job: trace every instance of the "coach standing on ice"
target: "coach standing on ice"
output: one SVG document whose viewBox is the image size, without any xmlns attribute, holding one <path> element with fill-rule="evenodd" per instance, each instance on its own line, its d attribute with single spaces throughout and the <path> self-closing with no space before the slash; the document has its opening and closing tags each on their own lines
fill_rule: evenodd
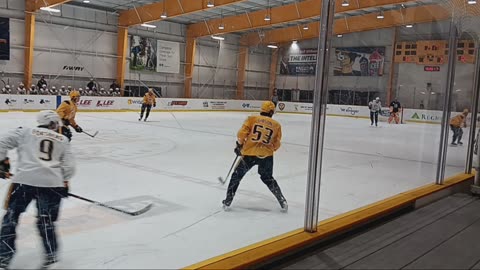
<svg viewBox="0 0 480 270">
<path fill-rule="evenodd" d="M 375 126 L 378 126 L 378 113 L 379 115 L 381 108 L 381 104 L 380 99 L 378 96 L 376 99 L 370 102 L 368 106 L 370 110 L 370 115 L 371 123 L 372 127 L 375 122 Z"/>
<path fill-rule="evenodd" d="M 54 222 L 58 219 L 61 199 L 68 196 L 68 182 L 73 176 L 75 167 L 69 141 L 67 137 L 56 132 L 61 124 L 61 120 L 55 111 L 48 110 L 40 112 L 37 117 L 38 127 L 34 128 L 18 128 L 0 139 L 0 178 L 9 178 L 9 161 L 7 157 L 7 152 L 16 148 L 19 157 L 17 172 L 13 179 L 5 204 L 6 212 L 3 218 L 0 235 L 0 268 L 7 268 L 15 253 L 16 230 L 20 215 L 25 211 L 32 200 L 36 200 L 37 212 L 37 226 L 43 242 L 45 257 L 42 267 L 44 268 L 56 262 L 58 245 Z"/>
</svg>

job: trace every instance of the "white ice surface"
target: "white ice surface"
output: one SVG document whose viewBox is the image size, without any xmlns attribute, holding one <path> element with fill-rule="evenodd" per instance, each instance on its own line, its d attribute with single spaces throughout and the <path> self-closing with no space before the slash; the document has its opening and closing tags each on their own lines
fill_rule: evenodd
<svg viewBox="0 0 480 270">
<path fill-rule="evenodd" d="M 276 155 L 274 173 L 289 203 L 289 213 L 281 213 L 278 204 L 270 192 L 259 179 L 255 168 L 243 179 L 229 213 L 221 210 L 221 202 L 225 195 L 226 187 L 219 184 L 217 178 L 226 174 L 234 157 L 233 149 L 236 132 L 248 114 L 244 113 L 152 113 L 149 122 L 137 122 L 138 113 L 79 113 L 76 121 L 87 131 L 101 131 L 95 139 L 75 133 L 72 144 L 78 162 L 78 173 L 72 181 L 71 192 L 99 201 L 138 208 L 149 202 L 155 202 L 152 210 L 138 217 L 130 217 L 71 198 L 64 201 L 58 226 L 61 248 L 59 268 L 96 269 L 127 268 L 179 268 L 302 227 L 304 220 L 304 207 L 310 127 L 310 115 L 279 114 L 274 117 L 283 125 L 283 145 Z M 388 125 L 382 122 L 378 128 L 370 127 L 369 120 L 334 117 L 328 117 L 327 124 L 323 170 L 320 219 L 324 219 L 434 181 L 440 126 L 424 124 Z M 42 246 L 35 227 L 35 211 L 33 203 L 21 221 L 17 243 L 18 252 L 12 264 L 12 268 L 37 268 L 41 262 Z M 34 126 L 35 113 L 2 113 L 0 118 L 3 133 L 20 125 Z M 463 171 L 466 147 L 449 147 L 447 176 Z M 2 199 L 7 191 L 8 181 L 0 184 L 0 192 Z M 10 153 L 14 167 L 16 154 Z"/>
</svg>

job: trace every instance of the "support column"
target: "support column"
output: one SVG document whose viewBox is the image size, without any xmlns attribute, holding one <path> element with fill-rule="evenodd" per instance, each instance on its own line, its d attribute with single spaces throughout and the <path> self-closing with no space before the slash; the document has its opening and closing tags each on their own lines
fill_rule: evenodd
<svg viewBox="0 0 480 270">
<path fill-rule="evenodd" d="M 249 48 L 246 46 L 241 46 L 239 50 L 238 60 L 237 79 L 237 88 L 236 99 L 245 99 L 245 94 L 244 92 L 246 68 L 248 61 L 248 54 Z"/>
<path fill-rule="evenodd" d="M 187 98 L 191 98 L 192 96 L 192 85 L 193 77 L 194 65 L 196 49 L 196 39 L 192 37 L 187 36 L 186 43 L 186 50 L 185 71 L 185 88 L 184 97 Z"/>
<path fill-rule="evenodd" d="M 389 106 L 393 98 L 392 99 L 393 93 L 393 87 L 395 80 L 394 81 L 395 65 L 395 49 L 397 37 L 398 28 L 396 27 L 394 28 L 392 49 L 393 51 L 391 59 L 390 70 L 389 83 L 388 81 L 386 100 L 386 106 Z M 400 93 L 396 93 L 397 98 L 399 94 Z"/>
<path fill-rule="evenodd" d="M 32 85 L 33 69 L 34 44 L 35 36 L 35 16 L 34 7 L 32 7 L 33 1 L 26 0 L 25 5 L 26 3 L 25 20 L 25 38 L 24 61 L 24 84 L 26 89 L 30 89 L 31 83 Z"/>
<path fill-rule="evenodd" d="M 276 49 L 272 52 L 271 59 L 270 71 L 269 88 L 269 98 L 272 97 L 274 88 L 275 88 L 276 76 L 277 65 L 278 59 L 279 50 L 277 49 Z"/>
<path fill-rule="evenodd" d="M 308 232 L 316 232 L 318 222 L 322 169 L 324 139 L 326 116 L 328 93 L 328 82 L 332 34 L 333 30 L 333 23 L 335 8 L 335 0 L 323 0 L 321 8 L 320 31 L 318 39 L 318 48 L 316 77 L 313 104 L 309 157 L 306 204 L 305 209 L 305 224 L 304 229 Z"/>
<path fill-rule="evenodd" d="M 479 168 L 478 163 L 473 166 L 473 162 L 474 160 L 473 155 L 476 136 L 477 122 L 478 109 L 480 92 L 480 42 L 479 38 L 475 36 L 474 38 L 475 42 L 476 53 L 474 75 L 473 92 L 471 110 L 470 108 L 471 115 L 471 119 L 469 137 L 467 151 L 467 155 L 466 162 L 465 173 L 469 174 L 472 173 L 472 167 Z M 480 191 L 479 185 L 480 177 L 480 173 L 478 170 L 475 179 L 475 183 L 474 183 L 476 194 Z M 472 187 L 472 193 L 474 190 Z"/>
<path fill-rule="evenodd" d="M 450 23 L 449 36 L 450 34 L 449 41 L 448 66 L 445 95 L 443 106 L 443 112 L 441 124 L 441 129 L 439 149 L 436 177 L 436 184 L 441 185 L 444 183 L 445 173 L 445 169 L 447 161 L 447 150 L 449 142 L 449 122 L 451 114 L 451 99 L 454 86 L 455 75 L 456 65 L 457 60 L 456 59 L 457 54 L 456 54 L 458 38 L 457 20 L 455 14 L 453 14 Z"/>
<path fill-rule="evenodd" d="M 117 43 L 117 69 L 116 78 L 117 82 L 120 86 L 121 92 L 121 96 L 124 96 L 124 92 L 125 84 L 124 85 L 126 66 L 126 60 L 128 41 L 128 28 L 126 27 L 119 26 L 118 30 Z"/>
</svg>

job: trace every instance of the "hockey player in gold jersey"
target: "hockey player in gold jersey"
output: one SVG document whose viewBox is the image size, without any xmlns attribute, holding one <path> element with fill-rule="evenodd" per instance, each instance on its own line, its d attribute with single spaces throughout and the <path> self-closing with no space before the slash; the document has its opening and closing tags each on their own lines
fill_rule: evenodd
<svg viewBox="0 0 480 270">
<path fill-rule="evenodd" d="M 139 120 L 140 122 L 142 119 L 145 111 L 146 109 L 146 113 L 144 121 L 147 121 L 148 116 L 149 118 L 150 111 L 152 107 L 156 107 L 156 96 L 153 91 L 153 89 L 149 89 L 149 90 L 144 96 L 142 104 L 140 117 Z"/>
<path fill-rule="evenodd" d="M 273 158 L 274 152 L 280 148 L 282 135 L 281 126 L 276 120 L 272 119 L 275 109 L 274 102 L 267 101 L 262 104 L 260 115 L 252 116 L 248 117 L 239 131 L 237 135 L 237 139 L 235 151 L 237 155 L 242 156 L 240 162 L 233 173 L 227 191 L 226 198 L 223 202 L 224 209 L 228 209 L 232 202 L 241 180 L 244 176 L 253 166 L 258 165 L 258 171 L 261 179 L 277 199 L 283 211 L 287 211 L 288 207 L 287 202 L 283 195 L 277 182 L 273 177 Z"/>
<path fill-rule="evenodd" d="M 80 99 L 80 94 L 77 90 L 72 90 L 69 95 L 70 97 L 70 101 L 66 101 L 62 102 L 60 106 L 58 107 L 56 111 L 63 123 L 63 125 L 61 128 L 61 133 L 66 136 L 70 141 L 72 137 L 72 134 L 68 126 L 72 126 L 75 130 L 75 131 L 79 133 L 83 132 L 83 129 L 76 123 L 75 118 L 77 110 L 77 104 Z"/>
</svg>

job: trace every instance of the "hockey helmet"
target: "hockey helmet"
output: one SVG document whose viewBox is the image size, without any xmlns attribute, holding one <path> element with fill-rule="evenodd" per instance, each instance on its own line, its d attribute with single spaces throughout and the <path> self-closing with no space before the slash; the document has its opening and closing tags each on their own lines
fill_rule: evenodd
<svg viewBox="0 0 480 270">
<path fill-rule="evenodd" d="M 71 91 L 69 95 L 70 97 L 70 99 L 79 98 L 80 98 L 80 92 L 75 90 L 74 90 L 72 91 Z"/>
<path fill-rule="evenodd" d="M 275 107 L 276 107 L 274 103 L 270 101 L 267 101 L 263 102 L 263 103 L 261 107 L 261 112 L 264 113 L 270 113 L 275 111 Z"/>
<path fill-rule="evenodd" d="M 52 110 L 42 110 L 37 116 L 37 121 L 39 125 L 43 126 L 47 126 L 51 124 L 52 122 L 56 124 L 57 126 L 61 125 L 61 122 L 60 118 L 56 112 Z"/>
</svg>

